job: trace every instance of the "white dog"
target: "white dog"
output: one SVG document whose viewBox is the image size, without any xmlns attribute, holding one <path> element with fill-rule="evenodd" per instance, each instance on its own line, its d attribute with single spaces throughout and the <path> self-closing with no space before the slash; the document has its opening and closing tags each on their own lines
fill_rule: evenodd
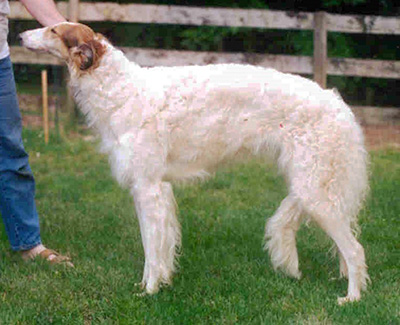
<svg viewBox="0 0 400 325">
<path fill-rule="evenodd" d="M 301 77 L 254 66 L 229 64 L 201 66 L 142 68 L 128 60 L 121 51 L 117 50 L 103 37 L 82 24 L 62 23 L 54 26 L 21 33 L 22 44 L 32 50 L 48 52 L 66 61 L 71 75 L 70 83 L 77 103 L 91 125 L 101 136 L 103 150 L 108 153 L 113 174 L 120 184 L 129 188 L 133 196 L 140 227 L 145 255 L 145 263 L 142 284 L 147 293 L 156 293 L 162 283 L 169 284 L 175 268 L 175 256 L 181 240 L 180 228 L 175 211 L 175 203 L 171 182 L 202 177 L 211 173 L 220 165 L 226 162 L 252 156 L 268 156 L 276 161 L 287 183 L 288 193 L 273 217 L 268 220 L 265 231 L 266 247 L 269 251 L 273 266 L 296 278 L 300 277 L 295 237 L 302 220 L 307 214 L 333 239 L 339 250 L 341 275 L 349 278 L 348 295 L 339 299 L 339 303 L 360 299 L 360 290 L 365 289 L 368 278 L 363 248 L 353 234 L 357 224 L 356 218 L 367 191 L 367 159 L 362 132 L 350 109 L 334 91 L 321 89 L 316 83 Z"/>
</svg>

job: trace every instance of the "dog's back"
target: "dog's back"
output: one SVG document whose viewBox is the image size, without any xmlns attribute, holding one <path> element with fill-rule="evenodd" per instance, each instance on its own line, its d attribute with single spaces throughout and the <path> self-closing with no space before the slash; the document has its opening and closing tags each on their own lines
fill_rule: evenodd
<svg viewBox="0 0 400 325">
<path fill-rule="evenodd" d="M 303 140 L 318 143 L 325 152 L 338 150 L 341 146 L 352 147 L 363 146 L 362 135 L 351 111 L 341 98 L 331 91 L 323 90 L 314 82 L 298 76 L 281 73 L 275 70 L 249 66 L 231 64 L 199 67 L 155 68 L 148 70 L 147 77 L 155 82 L 147 82 L 153 90 L 149 94 L 157 94 L 158 99 L 146 98 L 152 102 L 153 117 L 165 147 L 170 178 L 179 178 L 192 177 L 191 173 L 212 171 L 219 163 L 254 155 L 270 156 L 275 159 L 281 157 L 280 168 L 286 171 L 291 148 Z"/>
</svg>

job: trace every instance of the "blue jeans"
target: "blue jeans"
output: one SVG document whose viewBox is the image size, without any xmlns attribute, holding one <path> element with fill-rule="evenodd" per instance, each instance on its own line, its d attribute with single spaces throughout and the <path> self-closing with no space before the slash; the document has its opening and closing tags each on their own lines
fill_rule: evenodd
<svg viewBox="0 0 400 325">
<path fill-rule="evenodd" d="M 28 160 L 28 155 L 24 148 L 21 134 L 22 130 L 21 117 L 17 100 L 15 84 L 11 61 L 9 57 L 0 60 L 0 210 L 11 246 L 12 250 L 26 250 L 36 246 L 41 243 L 38 216 L 34 199 L 35 191 L 35 181 Z"/>
</svg>

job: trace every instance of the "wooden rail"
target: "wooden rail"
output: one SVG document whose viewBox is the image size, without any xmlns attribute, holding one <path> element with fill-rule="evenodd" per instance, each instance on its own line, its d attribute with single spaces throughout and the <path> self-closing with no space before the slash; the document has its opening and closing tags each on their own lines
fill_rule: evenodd
<svg viewBox="0 0 400 325">
<path fill-rule="evenodd" d="M 314 30 L 314 14 L 305 12 L 277 11 L 253 9 L 211 8 L 157 5 L 131 4 L 80 2 L 79 7 L 78 21 L 107 21 L 120 22 L 143 23 L 172 24 L 202 26 L 219 26 L 242 27 L 273 29 Z M 335 32 L 383 34 L 393 34 L 400 35 L 400 19 L 396 17 L 364 16 L 358 15 L 345 15 L 327 14 L 327 30 Z M 31 16 L 19 2 L 10 1 L 11 11 L 10 19 L 19 19 L 32 20 Z M 70 18 L 67 2 L 59 2 L 57 6 L 61 13 Z"/>
<path fill-rule="evenodd" d="M 152 49 L 121 47 L 120 48 L 130 60 L 135 62 L 142 66 L 169 66 L 192 65 L 199 65 L 223 63 L 234 63 L 258 65 L 265 67 L 272 67 L 283 72 L 303 74 L 313 74 L 313 58 L 306 56 L 278 55 L 272 55 L 248 53 L 227 53 L 205 52 L 185 51 Z M 392 61 L 361 59 L 337 58 L 327 58 L 327 74 L 331 75 L 354 76 L 360 76 L 372 78 L 377 78 L 400 79 L 400 61 Z M 63 65 L 63 62 L 55 57 L 48 54 L 37 54 L 18 46 L 11 46 L 11 55 L 14 63 L 26 64 Z"/>
</svg>

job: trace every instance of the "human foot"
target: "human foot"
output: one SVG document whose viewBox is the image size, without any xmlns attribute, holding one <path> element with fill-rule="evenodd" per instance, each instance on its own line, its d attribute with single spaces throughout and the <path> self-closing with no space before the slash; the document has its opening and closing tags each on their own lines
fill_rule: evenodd
<svg viewBox="0 0 400 325">
<path fill-rule="evenodd" d="M 50 263 L 53 264 L 64 264 L 70 267 L 74 267 L 74 265 L 70 262 L 70 258 L 66 256 L 64 256 L 53 250 L 47 248 L 41 244 L 33 248 L 22 252 L 22 258 L 25 260 L 31 260 L 37 257 L 38 256 L 44 259 Z"/>
</svg>

